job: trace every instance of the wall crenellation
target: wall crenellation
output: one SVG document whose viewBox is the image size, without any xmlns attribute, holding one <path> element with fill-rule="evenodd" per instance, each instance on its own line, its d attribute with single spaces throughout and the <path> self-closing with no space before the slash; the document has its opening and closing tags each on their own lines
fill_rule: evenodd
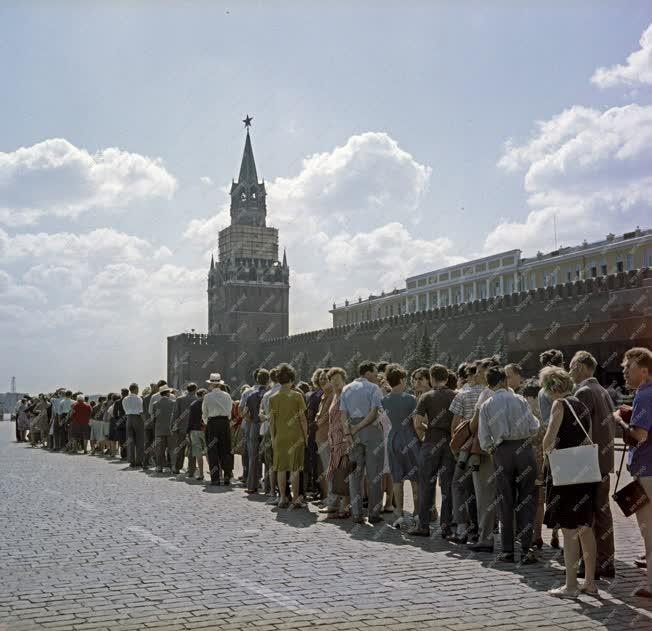
<svg viewBox="0 0 652 631">
<path fill-rule="evenodd" d="M 453 319 L 495 312 L 518 307 L 533 307 L 559 300 L 572 300 L 588 294 L 604 293 L 616 290 L 640 287 L 644 278 L 649 277 L 649 268 L 616 273 L 603 277 L 584 279 L 559 284 L 545 288 L 516 292 L 502 296 L 481 299 L 459 305 L 449 305 L 425 311 L 387 317 L 358 323 L 301 333 L 280 338 L 268 338 L 263 344 L 271 344 L 318 341 L 326 337 L 337 337 L 350 335 L 355 331 L 369 331 L 388 326 L 392 327 Z"/>
</svg>

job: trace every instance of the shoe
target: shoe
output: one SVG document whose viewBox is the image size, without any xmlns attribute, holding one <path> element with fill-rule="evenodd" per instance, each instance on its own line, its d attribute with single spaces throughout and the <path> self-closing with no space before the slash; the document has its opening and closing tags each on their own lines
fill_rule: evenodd
<svg viewBox="0 0 652 631">
<path fill-rule="evenodd" d="M 634 565 L 639 568 L 645 569 L 647 568 L 647 564 L 646 560 L 637 559 L 634 561 Z"/>
<path fill-rule="evenodd" d="M 430 519 L 431 522 L 437 522 L 439 518 L 438 510 L 435 508 L 433 508 L 431 512 Z"/>
<path fill-rule="evenodd" d="M 156 470 L 157 473 L 161 473 L 163 472 L 163 468 L 161 467 L 157 467 Z"/>
<path fill-rule="evenodd" d="M 352 517 L 352 522 L 356 524 L 364 524 L 365 522 L 365 518 L 363 517 Z"/>
<path fill-rule="evenodd" d="M 224 484 L 225 486 L 229 486 L 230 484 L 230 478 L 225 478 L 224 480 Z"/>
<path fill-rule="evenodd" d="M 204 475 L 202 474 L 196 474 L 194 477 L 195 480 L 199 481 L 203 481 L 204 479 Z"/>
<path fill-rule="evenodd" d="M 136 468 L 138 465 L 134 463 L 132 463 L 128 466 L 131 468 Z"/>
<path fill-rule="evenodd" d="M 279 501 L 277 505 L 279 509 L 285 509 L 289 507 L 290 503 L 286 498 L 285 500 Z"/>
<path fill-rule="evenodd" d="M 515 558 L 514 553 L 504 552 L 500 554 L 499 554 L 497 558 L 498 561 L 505 562 L 515 562 Z"/>
<path fill-rule="evenodd" d="M 548 594 L 559 598 L 570 599 L 576 599 L 580 593 L 580 589 L 574 590 L 568 590 L 565 585 L 560 587 L 548 590 Z"/>
<path fill-rule="evenodd" d="M 382 517 L 379 515 L 373 515 L 368 518 L 369 523 L 374 524 L 380 523 L 384 521 Z"/>
<path fill-rule="evenodd" d="M 652 599 L 652 589 L 645 587 L 641 587 L 637 589 L 633 592 L 634 597 L 635 596 L 645 598 Z"/>
<path fill-rule="evenodd" d="M 493 553 L 494 551 L 494 546 L 489 544 L 474 543 L 474 544 L 467 545 L 467 549 L 474 552 L 478 552 Z"/>
<path fill-rule="evenodd" d="M 468 538 L 466 534 L 462 535 L 455 534 L 448 538 L 448 541 L 453 543 L 465 545 L 467 542 Z"/>
<path fill-rule="evenodd" d="M 172 469 L 171 473 L 174 475 L 177 475 L 181 472 L 177 469 Z"/>
<path fill-rule="evenodd" d="M 536 539 L 533 543 L 533 546 L 537 548 L 539 550 L 541 550 L 543 546 L 543 540 L 542 538 L 538 538 L 540 539 Z"/>
<path fill-rule="evenodd" d="M 559 549 L 560 548 L 559 539 L 558 537 L 553 535 L 551 539 L 550 546 L 555 549 Z"/>
<path fill-rule="evenodd" d="M 320 508 L 317 513 L 327 513 L 325 514 L 337 513 L 338 509 L 335 507 L 331 507 L 325 506 L 327 507 Z"/>
<path fill-rule="evenodd" d="M 520 561 L 520 565 L 525 565 L 536 564 L 539 560 L 533 551 L 534 550 L 529 550 L 522 554 Z"/>
<path fill-rule="evenodd" d="M 211 480 L 210 485 L 213 486 L 220 486 L 220 481 L 218 480 Z"/>
<path fill-rule="evenodd" d="M 596 586 L 594 585 L 593 584 L 592 588 L 588 588 L 585 583 L 579 587 L 579 591 L 583 593 L 592 596 L 597 597 L 599 596 L 599 592 Z"/>
<path fill-rule="evenodd" d="M 414 536 L 430 537 L 430 528 L 414 527 L 409 530 L 407 534 Z"/>
<path fill-rule="evenodd" d="M 443 525 L 441 528 L 441 535 L 442 539 L 446 539 L 450 538 L 453 534 L 453 532 L 449 525 Z"/>
<path fill-rule="evenodd" d="M 270 497 L 269 498 L 265 503 L 267 505 L 278 505 L 279 501 L 279 497 L 275 495 L 274 495 Z"/>
</svg>

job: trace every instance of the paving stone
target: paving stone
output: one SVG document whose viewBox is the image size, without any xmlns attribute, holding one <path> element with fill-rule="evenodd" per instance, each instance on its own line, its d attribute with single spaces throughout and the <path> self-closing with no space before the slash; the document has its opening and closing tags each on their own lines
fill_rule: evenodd
<svg viewBox="0 0 652 631">
<path fill-rule="evenodd" d="M 102 458 L 54 454 L 12 443 L 12 425 L 0 422 L 0 461 L 12 477 L 0 476 L 0 528 L 3 533 L 26 533 L 22 536 L 5 535 L 0 542 L 0 631 L 43 629 L 86 631 L 176 631 L 200 629 L 275 631 L 314 629 L 325 631 L 355 631 L 374 628 L 401 631 L 446 629 L 450 631 L 540 629 L 595 629 L 652 631 L 652 612 L 630 594 L 644 577 L 631 563 L 643 548 L 635 521 L 625 519 L 615 507 L 618 582 L 600 584 L 604 600 L 561 601 L 548 596 L 544 591 L 563 582 L 563 573 L 551 563 L 556 553 L 546 546 L 543 551 L 544 562 L 529 568 L 492 567 L 488 560 L 435 537 L 418 542 L 391 528 L 356 527 L 328 522 L 311 506 L 309 511 L 274 512 L 262 502 L 248 500 L 241 487 L 209 493 L 204 486 L 128 470 Z"/>
</svg>

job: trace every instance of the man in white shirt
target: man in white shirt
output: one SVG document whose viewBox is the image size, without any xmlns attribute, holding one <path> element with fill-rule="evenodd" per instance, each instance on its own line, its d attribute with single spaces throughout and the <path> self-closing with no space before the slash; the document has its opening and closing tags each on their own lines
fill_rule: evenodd
<svg viewBox="0 0 652 631">
<path fill-rule="evenodd" d="M 68 432 L 69 416 L 72 409 L 73 400 L 72 399 L 72 391 L 66 390 L 64 398 L 60 399 L 58 406 L 58 418 L 56 423 L 54 436 L 55 440 L 55 446 L 54 450 L 58 451 L 62 449 L 66 449 L 68 445 Z"/>
<path fill-rule="evenodd" d="M 129 387 L 129 394 L 122 401 L 123 407 L 126 417 L 127 447 L 128 456 L 131 468 L 135 468 L 143 465 L 144 459 L 144 434 L 143 403 L 142 399 L 139 395 L 139 385 L 133 382 Z"/>
<path fill-rule="evenodd" d="M 208 381 L 210 392 L 202 399 L 202 417 L 206 427 L 205 435 L 207 446 L 207 454 L 212 486 L 220 485 L 220 470 L 224 472 L 224 485 L 229 486 L 233 467 L 233 457 L 231 453 L 231 442 L 230 421 L 233 403 L 231 396 L 222 388 L 226 388 L 219 373 L 212 373 Z"/>
<path fill-rule="evenodd" d="M 502 553 L 497 559 L 508 562 L 514 562 L 514 521 L 516 521 L 518 535 L 522 549 L 521 564 L 530 564 L 538 561 L 531 548 L 536 505 L 536 459 L 531 439 L 539 430 L 539 421 L 534 417 L 526 400 L 507 388 L 505 370 L 500 367 L 493 367 L 487 371 L 487 383 L 494 393 L 480 408 L 478 434 L 481 448 L 493 455 L 499 511 L 501 518 Z"/>
</svg>

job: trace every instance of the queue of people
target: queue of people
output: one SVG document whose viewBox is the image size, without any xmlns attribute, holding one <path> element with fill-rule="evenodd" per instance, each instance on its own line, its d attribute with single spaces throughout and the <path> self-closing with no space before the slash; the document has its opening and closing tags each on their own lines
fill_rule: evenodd
<svg viewBox="0 0 652 631">
<path fill-rule="evenodd" d="M 519 364 L 502 365 L 495 356 L 461 364 L 455 372 L 440 364 L 414 370 L 411 375 L 398 363 L 363 361 L 354 380 L 340 367 L 316 369 L 310 384 L 298 382 L 292 365 L 256 369 L 253 383 L 233 394 L 219 373 L 212 373 L 203 388 L 189 382 L 181 392 L 161 380 L 140 391 L 137 384 L 91 401 L 81 393 L 59 388 L 54 394 L 21 399 L 15 411 L 17 441 L 53 450 L 123 458 L 132 467 L 172 473 L 203 481 L 205 458 L 211 485 L 232 485 L 235 455 L 242 457 L 242 483 L 247 494 L 265 494 L 276 510 L 306 508 L 308 500 L 317 501 L 327 520 L 351 520 L 356 524 L 389 524 L 413 536 L 437 536 L 477 554 L 492 554 L 500 542 L 499 563 L 538 564 L 544 524 L 553 531 L 549 545 L 559 549 L 562 531 L 566 582 L 549 593 L 564 598 L 598 594 L 597 580 L 616 576 L 613 520 L 610 501 L 616 433 L 620 433 L 628 453 L 628 470 L 639 485 L 640 502 L 634 509 L 646 551 L 635 563 L 647 571 L 647 582 L 634 594 L 652 599 L 652 433 L 652 351 L 633 347 L 623 357 L 624 384 L 635 395 L 631 406 L 619 406 L 595 377 L 597 362 L 589 352 L 577 351 L 566 370 L 562 352 L 552 349 L 541 354 L 539 376 L 525 379 Z M 547 457 L 553 450 L 571 449 L 590 444 L 597 445 L 599 474 L 596 482 L 554 484 Z M 414 511 L 405 511 L 404 483 L 409 482 Z M 437 507 L 437 487 L 442 499 Z"/>
</svg>

